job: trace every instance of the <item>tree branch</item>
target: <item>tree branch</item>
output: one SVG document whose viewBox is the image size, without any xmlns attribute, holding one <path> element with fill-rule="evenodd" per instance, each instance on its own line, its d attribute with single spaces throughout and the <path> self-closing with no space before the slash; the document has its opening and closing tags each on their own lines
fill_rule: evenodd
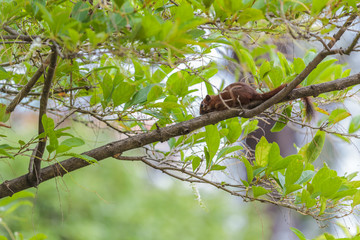
<svg viewBox="0 0 360 240">
<path fill-rule="evenodd" d="M 103 146 L 99 147 L 83 153 L 100 161 L 105 159 L 132 149 L 135 149 L 159 141 L 165 141 L 173 137 L 184 135 L 207 125 L 214 124 L 226 119 L 238 116 L 243 117 L 253 117 L 251 109 L 231 109 L 218 112 L 212 112 L 196 118 L 159 129 L 146 133 L 136 135 L 123 140 L 112 142 Z M 326 92 L 338 90 L 355 85 L 360 84 L 360 74 L 356 74 L 356 75 L 326 83 L 324 83 L 293 90 L 287 99 L 290 100 L 307 96 L 311 96 Z M 41 169 L 41 182 L 49 180 L 58 176 L 62 176 L 70 172 L 86 166 L 91 165 L 88 162 L 74 157 Z M 13 195 L 15 193 L 33 187 L 27 180 L 27 175 L 24 175 L 17 178 L 3 182 L 0 186 L 0 198 Z"/>
<path fill-rule="evenodd" d="M 38 124 L 38 135 L 42 134 L 44 131 L 44 127 L 42 123 L 42 117 L 46 114 L 48 99 L 52 81 L 54 76 L 57 60 L 57 53 L 54 48 L 50 58 L 50 63 L 47 75 L 45 79 L 42 94 L 40 100 L 40 104 Z M 46 138 L 44 137 L 39 139 L 38 145 L 36 146 L 30 159 L 28 180 L 32 183 L 32 185 L 36 187 L 41 181 L 41 176 L 40 172 L 41 168 L 41 160 L 45 149 L 46 143 Z"/>
<path fill-rule="evenodd" d="M 1 39 L 17 39 L 27 41 L 34 41 L 32 40 L 36 38 L 39 36 L 34 36 L 22 35 L 17 32 L 17 31 L 10 27 L 4 24 L 3 27 L 3 29 L 7 32 L 11 34 L 11 35 L 0 36 Z"/>
</svg>

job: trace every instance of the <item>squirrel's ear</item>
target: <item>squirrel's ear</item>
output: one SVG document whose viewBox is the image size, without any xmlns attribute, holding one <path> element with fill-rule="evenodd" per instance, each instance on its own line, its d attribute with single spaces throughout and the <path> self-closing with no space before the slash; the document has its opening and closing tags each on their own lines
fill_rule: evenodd
<svg viewBox="0 0 360 240">
<path fill-rule="evenodd" d="M 206 95 L 205 99 L 206 101 L 210 101 L 211 99 L 210 95 Z"/>
</svg>

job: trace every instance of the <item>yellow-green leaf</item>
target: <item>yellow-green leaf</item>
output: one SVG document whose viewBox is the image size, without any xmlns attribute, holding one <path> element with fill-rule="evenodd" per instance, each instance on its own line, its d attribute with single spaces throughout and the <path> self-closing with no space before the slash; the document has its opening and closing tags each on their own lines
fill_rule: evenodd
<svg viewBox="0 0 360 240">
<path fill-rule="evenodd" d="M 254 198 L 256 198 L 262 195 L 266 194 L 270 192 L 270 190 L 266 190 L 266 189 L 260 186 L 254 186 L 252 187 Z"/>
<path fill-rule="evenodd" d="M 255 159 L 258 166 L 265 167 L 268 163 L 268 158 L 271 147 L 271 143 L 270 145 L 264 136 L 262 136 L 260 140 L 256 146 L 255 153 Z"/>
<path fill-rule="evenodd" d="M 308 145 L 306 149 L 305 155 L 306 159 L 306 163 L 311 163 L 315 161 L 317 159 L 321 152 L 325 141 L 325 132 L 318 130 L 318 131 L 311 142 Z"/>
</svg>

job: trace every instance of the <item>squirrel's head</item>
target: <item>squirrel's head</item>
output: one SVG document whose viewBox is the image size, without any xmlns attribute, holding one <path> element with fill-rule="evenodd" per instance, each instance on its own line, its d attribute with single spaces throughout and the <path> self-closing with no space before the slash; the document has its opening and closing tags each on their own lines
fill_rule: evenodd
<svg viewBox="0 0 360 240">
<path fill-rule="evenodd" d="M 212 109 L 210 104 L 212 99 L 212 96 L 208 95 L 206 95 L 206 96 L 203 100 L 200 105 L 200 115 L 202 115 L 213 111 L 215 109 Z"/>
</svg>

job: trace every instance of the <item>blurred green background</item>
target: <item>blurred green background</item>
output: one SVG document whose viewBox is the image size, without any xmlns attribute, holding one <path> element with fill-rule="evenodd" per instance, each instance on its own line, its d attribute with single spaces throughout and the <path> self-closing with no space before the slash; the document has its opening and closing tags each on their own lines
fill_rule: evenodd
<svg viewBox="0 0 360 240">
<path fill-rule="evenodd" d="M 266 214 L 261 214 L 264 205 L 258 203 L 250 204 L 244 203 L 238 198 L 229 195 L 214 188 L 186 183 L 173 179 L 138 162 L 129 162 L 112 159 L 108 159 L 71 173 L 62 178 L 58 178 L 41 184 L 38 189 L 30 189 L 35 195 L 35 199 L 27 198 L 34 204 L 20 206 L 14 212 L 9 210 L 22 200 L 15 201 L 0 208 L 0 216 L 12 232 L 20 232 L 26 240 L 38 233 L 43 233 L 50 239 L 58 240 L 107 239 L 152 239 L 156 240 L 169 239 L 217 239 L 269 239 L 271 224 Z M 79 153 L 119 138 L 108 131 L 94 128 L 90 128 L 78 123 L 73 123 L 74 135 L 83 138 L 89 145 L 76 149 Z M 14 178 L 25 173 L 27 169 L 29 157 L 18 157 L 14 160 L 0 160 L 0 175 L 1 181 Z M 36 136 L 36 129 L 26 128 L 32 124 L 24 119 L 14 124 L 12 129 L 0 129 L 0 134 L 6 135 L 11 144 L 15 145 L 20 138 L 27 139 Z M 0 233 L 10 239 L 4 225 L 0 225 Z M 200 193 L 201 201 L 197 199 L 197 189 Z M 43 166 L 49 165 L 43 162 Z"/>
</svg>

